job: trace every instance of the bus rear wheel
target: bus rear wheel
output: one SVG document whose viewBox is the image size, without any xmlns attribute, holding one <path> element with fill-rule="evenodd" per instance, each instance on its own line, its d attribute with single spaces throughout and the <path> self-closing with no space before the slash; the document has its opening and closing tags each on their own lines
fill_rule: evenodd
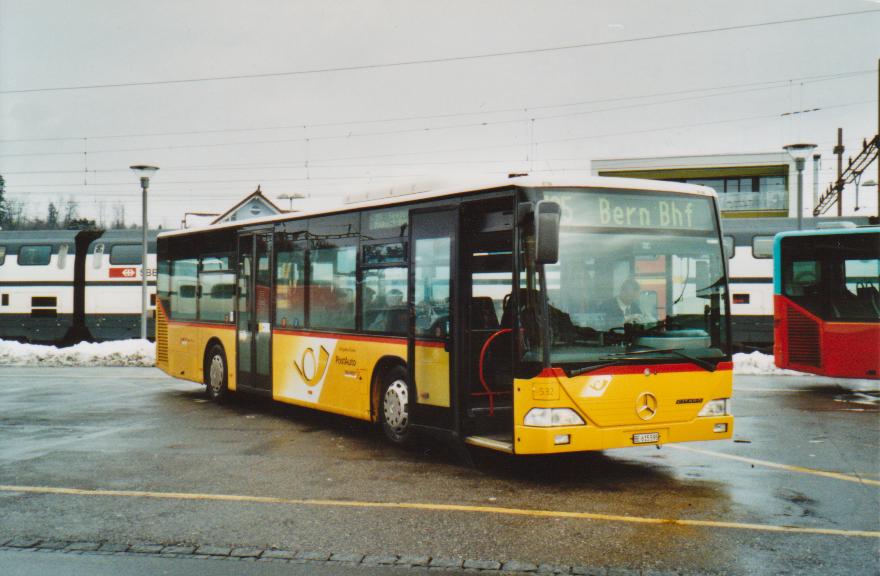
<svg viewBox="0 0 880 576">
<path fill-rule="evenodd" d="M 205 366 L 205 376 L 206 390 L 208 397 L 216 402 L 222 402 L 228 395 L 228 374 L 226 357 L 223 348 L 219 344 L 215 344 L 210 348 L 206 357 Z"/>
<path fill-rule="evenodd" d="M 392 443 L 399 445 L 405 445 L 411 441 L 412 433 L 409 416 L 409 389 L 407 381 L 407 372 L 404 367 L 398 365 L 387 371 L 383 376 L 381 394 L 381 408 L 380 413 L 383 432 Z"/>
</svg>

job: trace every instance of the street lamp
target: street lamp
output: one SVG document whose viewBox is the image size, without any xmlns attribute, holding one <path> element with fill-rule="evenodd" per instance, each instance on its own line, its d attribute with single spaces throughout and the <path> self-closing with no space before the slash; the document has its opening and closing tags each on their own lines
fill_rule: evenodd
<svg viewBox="0 0 880 576">
<path fill-rule="evenodd" d="M 150 178 L 158 169 L 158 167 L 146 165 L 134 165 L 129 168 L 136 173 L 140 178 L 140 182 L 142 190 L 142 227 L 143 231 L 142 242 L 142 284 L 141 339 L 147 339 L 147 310 L 148 306 L 147 255 L 148 251 L 147 247 L 148 237 L 147 198 L 147 193 Z"/>
<path fill-rule="evenodd" d="M 282 194 L 276 197 L 280 200 L 289 200 L 289 211 L 293 210 L 292 209 L 292 204 L 293 200 L 302 199 L 308 198 L 305 194 L 297 193 L 292 194 Z"/>
<path fill-rule="evenodd" d="M 812 151 L 816 148 L 816 144 L 805 143 L 789 144 L 783 147 L 795 161 L 797 172 L 797 230 L 803 229 L 803 171 L 806 159 Z"/>
</svg>

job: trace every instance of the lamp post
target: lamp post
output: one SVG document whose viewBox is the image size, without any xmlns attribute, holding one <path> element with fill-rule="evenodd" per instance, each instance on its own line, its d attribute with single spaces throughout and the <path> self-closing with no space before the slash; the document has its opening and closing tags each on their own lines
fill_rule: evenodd
<svg viewBox="0 0 880 576">
<path fill-rule="evenodd" d="M 816 148 L 816 144 L 802 143 L 787 145 L 783 147 L 795 161 L 797 172 L 797 229 L 802 231 L 803 225 L 803 171 L 806 159 L 812 151 Z"/>
<path fill-rule="evenodd" d="M 282 194 L 276 197 L 280 200 L 289 200 L 289 211 L 292 211 L 292 204 L 293 200 L 302 199 L 308 198 L 305 194 L 295 193 L 291 194 Z"/>
<path fill-rule="evenodd" d="M 147 333 L 148 283 L 147 278 L 148 229 L 147 206 L 147 193 L 150 178 L 158 169 L 158 167 L 146 165 L 134 165 L 129 168 L 136 173 L 140 178 L 140 182 L 142 190 L 142 268 L 141 272 L 142 282 L 141 338 L 141 339 L 147 339 Z"/>
<path fill-rule="evenodd" d="M 867 180 L 859 185 L 864 188 L 877 187 L 878 185 L 877 181 L 873 180 Z M 880 213 L 880 191 L 878 191 L 878 207 L 877 209 L 879 215 Z M 858 204 L 858 200 L 856 203 L 856 210 L 859 210 Z M 857 197 L 858 199 L 858 194 Z"/>
</svg>

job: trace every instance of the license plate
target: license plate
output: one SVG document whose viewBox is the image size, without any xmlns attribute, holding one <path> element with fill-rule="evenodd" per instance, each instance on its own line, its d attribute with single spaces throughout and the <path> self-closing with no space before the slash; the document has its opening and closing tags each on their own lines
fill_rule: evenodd
<svg viewBox="0 0 880 576">
<path fill-rule="evenodd" d="M 638 444 L 655 443 L 659 441 L 659 432 L 654 432 L 652 433 L 641 433 L 633 435 L 632 440 L 634 444 Z"/>
</svg>

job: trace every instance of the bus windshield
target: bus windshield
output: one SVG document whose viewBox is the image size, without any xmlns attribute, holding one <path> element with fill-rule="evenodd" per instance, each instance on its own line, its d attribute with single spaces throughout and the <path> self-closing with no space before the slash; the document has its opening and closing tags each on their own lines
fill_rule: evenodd
<svg viewBox="0 0 880 576">
<path fill-rule="evenodd" d="M 728 354 L 725 269 L 712 198 L 674 194 L 595 190 L 534 190 L 533 200 L 553 200 L 562 207 L 559 261 L 544 266 L 545 279 L 533 259 L 533 237 L 527 228 L 521 236 L 525 245 L 521 253 L 525 259 L 521 281 L 521 304 L 524 341 L 523 361 L 543 360 L 544 338 L 549 338 L 550 364 L 566 366 L 615 363 L 622 361 L 690 358 L 708 369 Z"/>
</svg>

